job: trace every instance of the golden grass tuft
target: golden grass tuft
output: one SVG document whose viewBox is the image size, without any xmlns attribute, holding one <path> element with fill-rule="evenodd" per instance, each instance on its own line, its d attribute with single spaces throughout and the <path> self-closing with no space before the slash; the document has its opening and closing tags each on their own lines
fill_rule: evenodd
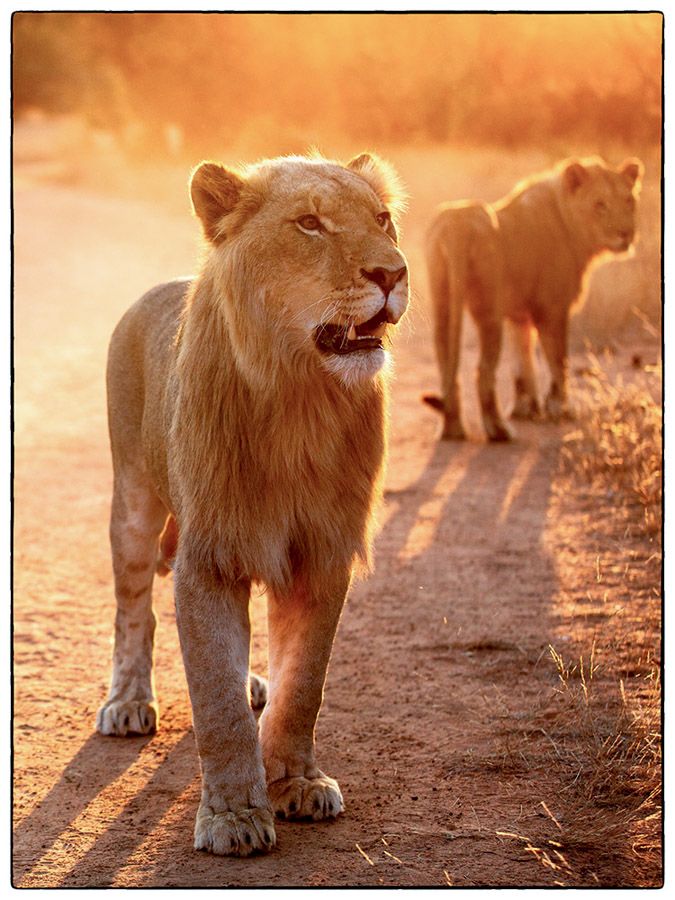
<svg viewBox="0 0 675 900">
<path fill-rule="evenodd" d="M 661 522 L 662 470 L 662 410 L 656 399 L 661 385 L 661 364 L 644 368 L 645 379 L 642 384 L 633 383 L 625 384 L 620 374 L 612 384 L 596 356 L 589 354 L 590 365 L 585 371 L 588 390 L 579 400 L 578 428 L 564 438 L 562 461 L 567 471 L 584 477 L 593 485 L 602 487 L 615 495 L 617 506 L 638 504 L 641 513 L 631 524 L 646 536 L 653 537 L 660 533 Z"/>
<path fill-rule="evenodd" d="M 660 867 L 661 843 L 661 784 L 660 681 L 658 668 L 654 667 L 644 677 L 644 689 L 640 697 L 626 695 L 623 679 L 612 692 L 605 683 L 596 689 L 597 666 L 592 648 L 590 659 L 569 663 L 552 646 L 549 650 L 559 677 L 557 692 L 560 702 L 555 724 L 557 751 L 569 772 L 563 815 L 559 816 L 559 842 L 570 860 L 581 854 L 597 861 L 615 855 L 617 848 L 624 847 L 616 884 L 626 884 L 626 879 L 637 879 L 642 885 L 653 884 Z"/>
</svg>

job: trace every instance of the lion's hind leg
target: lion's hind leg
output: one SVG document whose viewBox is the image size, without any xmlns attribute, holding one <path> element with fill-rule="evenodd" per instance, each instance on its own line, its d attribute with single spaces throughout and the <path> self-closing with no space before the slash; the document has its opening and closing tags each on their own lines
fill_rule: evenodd
<svg viewBox="0 0 675 900">
<path fill-rule="evenodd" d="M 443 416 L 443 424 L 440 436 L 442 440 L 462 440 L 467 437 L 461 420 L 458 374 L 461 339 L 463 307 L 463 294 L 466 288 L 466 274 L 462 265 L 461 254 L 456 254 L 450 265 L 445 254 L 437 248 L 429 253 L 428 264 L 429 287 L 434 317 L 434 341 L 441 383 L 441 396 L 426 393 L 422 398 L 424 402 Z"/>
<path fill-rule="evenodd" d="M 96 726 L 98 731 L 106 735 L 146 734 L 155 730 L 158 722 L 158 709 L 155 697 L 152 671 L 155 618 L 152 608 L 152 584 L 157 560 L 158 540 L 167 517 L 166 508 L 139 472 L 116 473 L 111 514 L 110 536 L 117 608 L 115 626 L 112 679 L 108 698 L 98 712 Z"/>
<path fill-rule="evenodd" d="M 481 411 L 484 429 L 488 440 L 492 442 L 499 442 L 511 440 L 514 435 L 500 413 L 495 386 L 495 373 L 501 351 L 502 331 L 502 323 L 498 316 L 485 313 L 482 318 L 476 317 L 480 341 L 480 357 L 478 377 L 478 388 Z"/>
</svg>

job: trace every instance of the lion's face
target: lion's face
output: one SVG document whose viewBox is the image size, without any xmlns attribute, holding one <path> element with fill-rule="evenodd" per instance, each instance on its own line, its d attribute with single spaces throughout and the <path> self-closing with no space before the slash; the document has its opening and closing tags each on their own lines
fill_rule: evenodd
<svg viewBox="0 0 675 900">
<path fill-rule="evenodd" d="M 585 165 L 580 162 L 570 163 L 564 171 L 563 176 L 569 207 L 580 226 L 584 228 L 593 247 L 615 253 L 622 253 L 629 249 L 635 239 L 637 198 L 639 193 L 642 164 L 637 160 L 627 160 L 617 169 L 612 169 L 599 162 Z"/>
<path fill-rule="evenodd" d="M 397 246 L 395 226 L 396 200 L 372 157 L 360 157 L 347 167 L 324 161 L 292 158 L 268 162 L 251 170 L 242 185 L 238 202 L 231 214 L 222 217 L 212 238 L 227 265 L 230 261 L 255 289 L 251 297 L 244 283 L 234 293 L 248 297 L 248 314 L 256 328 L 271 328 L 278 348 L 289 357 L 311 357 L 347 385 L 372 378 L 386 362 L 388 330 L 402 318 L 408 304 L 408 279 L 406 261 Z"/>
</svg>

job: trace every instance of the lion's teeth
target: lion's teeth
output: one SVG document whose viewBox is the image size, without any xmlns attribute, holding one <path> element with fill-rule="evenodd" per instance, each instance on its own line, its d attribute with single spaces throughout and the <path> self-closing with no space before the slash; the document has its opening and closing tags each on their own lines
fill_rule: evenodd
<svg viewBox="0 0 675 900">
<path fill-rule="evenodd" d="M 355 340 L 357 339 L 357 335 L 355 327 L 352 323 L 348 331 L 348 339 L 351 340 Z"/>
</svg>

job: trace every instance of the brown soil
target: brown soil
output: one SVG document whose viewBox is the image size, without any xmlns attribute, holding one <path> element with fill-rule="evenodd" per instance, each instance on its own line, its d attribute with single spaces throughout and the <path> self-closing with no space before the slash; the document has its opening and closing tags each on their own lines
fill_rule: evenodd
<svg viewBox="0 0 675 900">
<path fill-rule="evenodd" d="M 174 216 L 145 202 L 102 197 L 63 185 L 33 183 L 18 172 L 15 184 L 14 756 L 14 885 L 25 887 L 70 886 L 532 885 L 616 883 L 616 868 L 590 860 L 572 871 L 548 865 L 536 851 L 557 835 L 552 814 L 563 802 L 564 783 L 544 725 L 558 677 L 547 652 L 550 643 L 562 651 L 582 638 L 571 596 L 580 589 L 578 571 L 594 571 L 593 546 L 582 543 L 570 552 L 570 540 L 589 510 L 559 518 L 553 500 L 563 428 L 520 425 L 518 441 L 506 446 L 437 443 L 438 420 L 419 402 L 420 393 L 437 384 L 428 317 L 420 298 L 398 342 L 388 483 L 374 576 L 354 588 L 341 621 L 317 732 L 320 765 L 341 782 L 347 812 L 332 824 L 278 824 L 278 848 L 268 856 L 244 860 L 212 857 L 192 850 L 192 831 L 198 796 L 198 764 L 175 625 L 170 578 L 157 583 L 157 685 L 161 710 L 160 730 L 153 737 L 112 739 L 94 733 L 95 712 L 107 692 L 113 613 L 107 524 L 111 477 L 105 417 L 103 374 L 107 339 L 122 311 L 150 285 L 194 269 L 198 231 L 187 215 Z M 253 667 L 265 672 L 264 597 L 253 601 Z M 418 245 L 405 248 L 416 270 L 420 269 Z"/>
</svg>

